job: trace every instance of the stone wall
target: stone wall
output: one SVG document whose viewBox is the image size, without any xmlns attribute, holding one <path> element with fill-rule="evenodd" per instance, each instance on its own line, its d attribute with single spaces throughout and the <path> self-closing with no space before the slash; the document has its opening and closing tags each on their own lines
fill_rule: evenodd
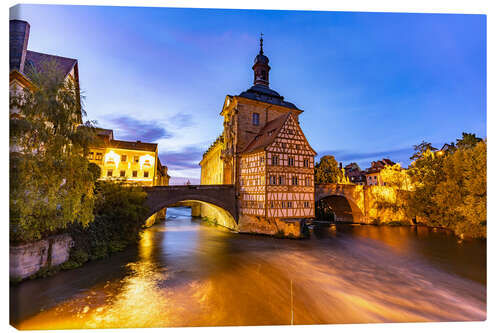
<svg viewBox="0 0 500 333">
<path fill-rule="evenodd" d="M 301 227 L 301 221 L 298 219 L 290 219 L 268 218 L 249 215 L 240 214 L 238 225 L 238 232 L 245 233 L 260 234 L 292 238 L 302 238 Z"/>
<path fill-rule="evenodd" d="M 163 208 L 149 217 L 146 221 L 144 225 L 147 227 L 150 227 L 155 224 L 166 219 L 166 213 L 167 207 Z"/>
<path fill-rule="evenodd" d="M 212 223 L 225 227 L 232 230 L 237 230 L 237 224 L 233 217 L 225 210 L 214 205 L 206 203 L 200 203 L 200 213 L 201 217 L 207 220 Z"/>
<path fill-rule="evenodd" d="M 23 279 L 34 274 L 44 267 L 56 266 L 61 264 L 68 260 L 71 246 L 73 246 L 73 241 L 69 234 L 63 234 L 50 237 L 49 238 L 34 242 L 15 246 L 10 246 L 10 279 Z"/>
<path fill-rule="evenodd" d="M 402 222 L 411 223 L 411 218 L 407 217 L 401 208 L 395 209 L 395 207 L 400 207 L 404 205 L 404 199 L 402 193 L 394 188 L 386 186 L 366 186 L 350 184 L 334 184 L 330 185 L 317 185 L 315 194 L 316 200 L 333 195 L 341 196 L 347 199 L 351 208 L 354 222 L 369 223 L 379 223 Z"/>
</svg>

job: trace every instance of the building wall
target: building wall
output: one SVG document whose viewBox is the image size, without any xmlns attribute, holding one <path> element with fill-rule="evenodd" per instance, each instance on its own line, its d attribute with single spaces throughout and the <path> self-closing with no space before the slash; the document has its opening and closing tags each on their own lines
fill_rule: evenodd
<svg viewBox="0 0 500 333">
<path fill-rule="evenodd" d="M 257 152 L 258 153 L 244 155 L 240 158 L 238 163 L 240 167 L 239 187 L 240 189 L 240 211 L 242 214 L 257 215 L 265 215 L 266 203 L 266 155 L 265 151 Z"/>
<path fill-rule="evenodd" d="M 255 136 L 266 124 L 268 122 L 291 111 L 294 112 L 294 117 L 298 119 L 299 110 L 295 110 L 243 98 L 239 97 L 233 97 L 234 102 L 229 105 L 228 110 L 224 111 L 236 117 L 236 125 L 234 129 L 236 130 L 236 152 L 238 153 L 244 150 L 249 143 Z M 253 114 L 255 113 L 259 114 L 259 125 L 253 125 Z M 238 112 L 234 112 L 236 108 Z"/>
<path fill-rule="evenodd" d="M 385 185 L 381 176 L 380 172 L 375 172 L 371 173 L 367 173 L 366 176 L 366 184 L 369 185 Z"/>
<path fill-rule="evenodd" d="M 201 171 L 200 184 L 212 185 L 224 183 L 224 164 L 221 158 L 221 152 L 223 148 L 223 142 L 218 140 L 205 155 L 200 163 Z"/>
<path fill-rule="evenodd" d="M 274 142 L 267 150 L 267 167 L 266 171 L 267 175 L 267 216 L 272 217 L 303 218 L 314 217 L 314 152 L 309 148 L 306 140 L 294 119 L 289 118 L 277 136 Z M 277 159 L 277 163 L 273 164 L 273 156 Z M 289 158 L 292 163 L 289 166 Z"/>
<path fill-rule="evenodd" d="M 114 180 L 123 179 L 129 182 L 139 182 L 145 186 L 150 186 L 155 185 L 154 182 L 156 174 L 156 170 L 157 156 L 156 152 L 148 151 L 133 150 L 112 148 L 91 148 L 88 157 L 89 161 L 98 165 L 101 169 L 101 180 Z"/>
</svg>

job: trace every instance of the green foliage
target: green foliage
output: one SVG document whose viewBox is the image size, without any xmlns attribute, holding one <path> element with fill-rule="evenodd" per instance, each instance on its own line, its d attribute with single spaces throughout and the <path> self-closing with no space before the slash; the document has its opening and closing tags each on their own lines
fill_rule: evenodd
<svg viewBox="0 0 500 333">
<path fill-rule="evenodd" d="M 482 138 L 477 138 L 475 134 L 467 133 L 463 132 L 462 134 L 462 138 L 461 139 L 457 139 L 456 144 L 457 148 L 462 149 L 474 148 L 478 143 L 482 142 Z"/>
<path fill-rule="evenodd" d="M 471 134 L 463 133 L 462 139 L 457 140 L 456 149 L 448 152 L 439 154 L 429 149 L 419 152 L 419 156 L 411 165 L 408 172 L 416 189 L 408 194 L 408 208 L 410 216 L 416 216 L 418 221 L 431 226 L 450 228 L 458 235 L 464 235 L 472 237 L 486 237 L 486 143 Z"/>
<path fill-rule="evenodd" d="M 414 146 L 415 153 L 410 157 L 411 160 L 415 160 L 420 158 L 424 156 L 425 153 L 430 152 L 436 151 L 437 149 L 431 145 L 432 144 L 424 141 L 423 141 L 419 144 Z"/>
<path fill-rule="evenodd" d="M 338 164 L 334 156 L 330 155 L 326 155 L 321 158 L 319 163 L 316 163 L 314 170 L 314 179 L 316 184 L 327 184 L 340 183 L 344 176 L 341 170 L 339 169 Z"/>
<path fill-rule="evenodd" d="M 148 210 L 145 206 L 146 194 L 142 188 L 135 186 L 124 186 L 123 184 L 112 182 L 98 182 L 96 185 L 96 196 L 94 212 L 95 218 L 94 222 L 85 227 L 80 224 L 72 224 L 69 230 L 72 237 L 75 242 L 74 253 L 72 256 L 73 261 L 84 263 L 87 259 L 94 260 L 108 257 L 112 253 L 123 250 L 127 245 L 135 243 L 139 240 L 142 227 L 147 217 Z M 84 253 L 88 256 L 86 258 L 80 253 Z"/>
<path fill-rule="evenodd" d="M 395 188 L 401 190 L 411 190 L 412 188 L 410 177 L 408 175 L 407 170 L 403 169 L 400 164 L 397 163 L 393 165 L 386 165 L 380 172 L 380 177 L 387 186 Z"/>
<path fill-rule="evenodd" d="M 89 163 L 88 167 L 89 171 L 92 175 L 92 177 L 95 183 L 100 177 L 101 175 L 101 169 L 97 164 L 93 163 Z"/>
<path fill-rule="evenodd" d="M 76 222 L 84 226 L 93 220 L 94 180 L 85 157 L 90 143 L 93 138 L 92 129 L 80 125 L 83 113 L 78 87 L 72 79 L 65 80 L 54 63 L 46 63 L 42 72 L 32 71 L 28 74 L 36 89 L 26 89 L 19 93 L 12 93 L 10 97 L 11 116 L 10 121 L 10 229 L 12 242 L 32 241 L 65 228 L 68 223 Z"/>
</svg>

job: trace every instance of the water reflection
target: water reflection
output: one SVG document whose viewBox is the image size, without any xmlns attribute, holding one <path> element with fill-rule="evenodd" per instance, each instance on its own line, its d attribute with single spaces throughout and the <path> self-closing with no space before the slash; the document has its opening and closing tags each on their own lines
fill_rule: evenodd
<svg viewBox="0 0 500 333">
<path fill-rule="evenodd" d="M 65 272 L 45 280 L 29 281 L 11 289 L 12 320 L 21 329 L 142 327 L 283 324 L 293 324 L 482 320 L 486 319 L 485 242 L 464 242 L 460 245 L 451 235 L 424 231 L 418 228 L 353 226 L 334 229 L 321 228 L 313 229 L 311 240 L 301 241 L 274 239 L 269 237 L 234 234 L 203 225 L 189 216 L 189 210 L 170 209 L 167 223 L 148 229 L 144 234 L 138 247 L 106 261 L 92 263 L 78 270 Z M 67 284 L 62 288 L 56 288 L 54 281 Z M 23 301 L 30 293 L 31 302 Z"/>
</svg>

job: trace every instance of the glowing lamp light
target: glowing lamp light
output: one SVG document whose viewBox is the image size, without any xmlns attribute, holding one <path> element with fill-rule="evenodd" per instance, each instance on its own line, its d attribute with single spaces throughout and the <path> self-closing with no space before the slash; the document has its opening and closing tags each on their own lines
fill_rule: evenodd
<svg viewBox="0 0 500 333">
<path fill-rule="evenodd" d="M 150 155 L 146 154 L 147 155 L 144 155 L 139 158 L 139 162 L 141 170 L 143 169 L 143 165 L 144 166 L 152 167 L 154 164 L 154 157 Z"/>
<path fill-rule="evenodd" d="M 115 168 L 118 168 L 119 163 L 120 159 L 119 160 L 120 156 L 112 150 L 105 154 L 105 164 L 108 164 L 108 162 L 113 163 L 115 164 Z"/>
</svg>

